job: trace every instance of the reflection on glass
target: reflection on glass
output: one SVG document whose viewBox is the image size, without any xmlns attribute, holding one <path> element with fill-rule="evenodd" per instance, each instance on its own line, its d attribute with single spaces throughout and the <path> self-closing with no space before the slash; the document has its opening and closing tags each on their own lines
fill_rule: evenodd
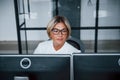
<svg viewBox="0 0 120 80">
<path fill-rule="evenodd" d="M 107 1 L 109 0 L 99 0 L 100 2 L 99 16 L 99 26 L 103 27 L 106 26 L 119 26 L 120 24 L 119 20 L 120 22 L 120 0 L 115 0 L 117 1 L 111 0 Z"/>
<path fill-rule="evenodd" d="M 96 0 L 81 0 L 81 14 L 80 19 L 82 28 L 83 27 L 94 27 L 95 25 L 95 16 L 94 12 L 97 12 L 95 11 L 96 9 Z"/>
<path fill-rule="evenodd" d="M 40 27 L 38 28 L 42 27 L 46 27 L 48 25 L 46 25 L 53 15 L 52 16 L 53 6 L 53 1 L 51 0 L 30 0 L 30 18 L 29 15 L 26 14 L 25 16 L 26 22 L 26 26 L 29 27 Z"/>
</svg>

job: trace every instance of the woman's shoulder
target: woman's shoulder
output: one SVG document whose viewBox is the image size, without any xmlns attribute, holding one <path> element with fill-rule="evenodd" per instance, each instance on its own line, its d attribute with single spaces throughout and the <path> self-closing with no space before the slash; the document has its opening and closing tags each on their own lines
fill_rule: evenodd
<svg viewBox="0 0 120 80">
<path fill-rule="evenodd" d="M 49 49 L 51 46 L 52 41 L 50 40 L 45 40 L 47 41 L 43 41 L 39 43 L 34 52 L 34 54 L 45 53 L 48 51 L 45 49 Z"/>
<path fill-rule="evenodd" d="M 66 49 L 67 47 L 69 51 L 70 50 L 74 52 L 82 52 L 67 42 L 65 43 L 66 47 Z"/>
<path fill-rule="evenodd" d="M 70 44 L 67 42 L 65 42 L 65 46 L 69 48 L 76 48 L 74 47 Z"/>
</svg>

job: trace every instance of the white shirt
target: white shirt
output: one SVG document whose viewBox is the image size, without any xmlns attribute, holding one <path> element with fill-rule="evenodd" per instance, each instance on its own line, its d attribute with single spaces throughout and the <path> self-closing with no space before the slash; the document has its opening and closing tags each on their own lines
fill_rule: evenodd
<svg viewBox="0 0 120 80">
<path fill-rule="evenodd" d="M 39 43 L 39 44 L 36 49 L 35 48 L 34 54 L 71 54 L 75 52 L 76 53 L 82 52 L 81 51 L 77 49 L 68 43 L 66 41 L 65 44 L 64 43 L 63 47 L 56 51 L 53 46 L 53 41 L 51 40 L 50 40 L 43 42 Z"/>
</svg>

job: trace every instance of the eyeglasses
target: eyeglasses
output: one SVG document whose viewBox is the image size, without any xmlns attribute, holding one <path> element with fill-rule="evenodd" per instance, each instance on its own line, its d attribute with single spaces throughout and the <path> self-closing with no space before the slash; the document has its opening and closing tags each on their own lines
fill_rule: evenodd
<svg viewBox="0 0 120 80">
<path fill-rule="evenodd" d="M 69 30 L 65 28 L 61 30 L 60 30 L 56 28 L 54 28 L 51 30 L 53 34 L 57 35 L 61 32 L 62 35 L 66 35 L 68 31 Z"/>
</svg>

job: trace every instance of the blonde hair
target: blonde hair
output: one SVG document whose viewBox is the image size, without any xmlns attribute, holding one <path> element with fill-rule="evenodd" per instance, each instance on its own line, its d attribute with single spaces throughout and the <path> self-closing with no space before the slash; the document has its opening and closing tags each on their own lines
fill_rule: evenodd
<svg viewBox="0 0 120 80">
<path fill-rule="evenodd" d="M 53 17 L 53 19 L 51 19 L 47 26 L 47 33 L 50 39 L 50 33 L 52 29 L 53 29 L 56 24 L 61 22 L 65 24 L 65 25 L 68 30 L 68 32 L 67 37 L 68 39 L 71 34 L 71 27 L 69 23 L 69 22 L 66 17 L 60 16 L 57 16 Z"/>
</svg>

